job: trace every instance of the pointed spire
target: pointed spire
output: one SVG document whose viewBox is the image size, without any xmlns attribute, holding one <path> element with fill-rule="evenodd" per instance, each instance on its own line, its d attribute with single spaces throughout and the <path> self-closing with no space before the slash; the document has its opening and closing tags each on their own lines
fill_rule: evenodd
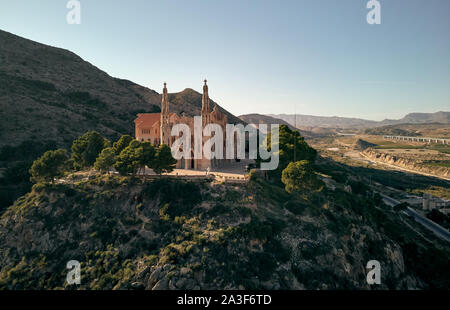
<svg viewBox="0 0 450 310">
<path fill-rule="evenodd" d="M 162 104 L 161 109 L 163 110 L 167 107 L 168 110 L 168 97 L 167 84 L 165 81 L 164 84 L 162 99 Z"/>
<path fill-rule="evenodd" d="M 163 90 L 161 108 L 160 132 L 161 135 L 160 138 L 161 143 L 163 143 L 169 145 L 170 132 L 169 115 L 169 101 L 168 96 L 167 85 L 165 81 Z"/>
<path fill-rule="evenodd" d="M 202 100 L 202 112 L 203 126 L 210 123 L 210 102 L 208 92 L 207 80 L 205 78 L 204 82 Z"/>
<path fill-rule="evenodd" d="M 202 109 L 204 109 L 209 112 L 210 109 L 209 104 L 209 99 L 208 88 L 207 81 L 205 78 L 204 83 L 203 89 L 202 104 Z"/>
<path fill-rule="evenodd" d="M 162 116 L 164 116 L 168 117 L 169 113 L 169 102 L 168 95 L 167 84 L 168 83 L 164 82 L 164 85 L 162 97 L 161 112 Z M 163 121 L 165 119 L 162 119 L 162 123 Z"/>
</svg>

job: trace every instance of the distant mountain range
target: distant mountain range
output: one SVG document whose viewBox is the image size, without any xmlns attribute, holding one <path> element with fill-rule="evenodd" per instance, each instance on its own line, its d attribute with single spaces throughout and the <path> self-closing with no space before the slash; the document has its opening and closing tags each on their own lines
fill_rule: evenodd
<svg viewBox="0 0 450 310">
<path fill-rule="evenodd" d="M 284 125 L 288 126 L 291 130 L 296 128 L 286 121 L 282 119 L 266 115 L 258 114 L 249 114 L 245 115 L 238 116 L 241 120 L 249 124 L 254 124 L 258 128 L 260 124 L 277 124 Z M 297 128 L 301 135 L 306 138 L 311 138 L 320 136 L 324 134 L 326 135 L 331 133 L 332 131 L 328 129 L 322 128 L 303 127 L 301 128 Z"/>
<path fill-rule="evenodd" d="M 374 135 L 386 135 L 409 136 L 422 136 L 427 137 L 446 138 L 450 138 L 450 127 L 448 124 L 440 123 L 406 123 L 404 124 L 397 124 L 391 125 L 381 126 L 365 129 L 364 132 L 365 134 Z"/>
<path fill-rule="evenodd" d="M 450 112 L 439 111 L 434 113 L 410 113 L 401 119 L 397 120 L 392 120 L 386 119 L 379 123 L 383 126 L 385 125 L 406 124 L 418 124 L 433 123 L 450 124 Z"/>
<path fill-rule="evenodd" d="M 450 124 L 450 112 L 444 112 L 440 111 L 435 113 L 411 113 L 400 119 L 394 120 L 386 119 L 382 121 L 376 121 L 357 118 L 337 117 L 338 116 L 329 117 L 321 116 L 303 115 L 299 114 L 295 115 L 291 114 L 271 114 L 265 115 L 251 114 L 238 116 L 248 122 L 260 123 L 265 121 L 268 116 L 272 120 L 277 119 L 294 127 L 301 128 L 318 127 L 322 128 L 363 129 L 389 125 L 402 124 L 418 124 L 433 123 Z"/>
<path fill-rule="evenodd" d="M 267 115 L 258 114 L 254 113 L 255 114 L 248 114 L 239 116 L 239 118 L 247 123 L 252 124 L 254 124 L 257 128 L 261 124 L 278 124 L 282 125 L 282 124 L 287 126 L 291 129 L 295 129 L 295 127 L 286 121 L 282 119 L 274 117 Z"/>
<path fill-rule="evenodd" d="M 70 51 L 41 44 L 0 30 L 0 116 L 2 120 L 0 124 L 0 147 L 7 145 L 17 145 L 24 141 L 53 141 L 58 146 L 68 146 L 73 139 L 89 130 L 97 130 L 106 136 L 113 139 L 124 133 L 132 134 L 134 129 L 133 121 L 137 113 L 150 112 L 159 112 L 160 108 L 161 96 L 158 92 L 130 81 L 112 77 Z M 432 122 L 450 124 L 450 112 L 424 113 L 412 113 L 399 120 L 386 120 L 379 122 L 355 118 L 335 117 L 324 117 L 304 115 L 265 115 L 253 114 L 237 117 L 219 106 L 220 110 L 228 116 L 230 122 L 270 123 L 276 121 L 303 129 L 305 137 L 310 132 L 332 128 L 353 128 L 364 129 L 380 126 L 404 123 L 425 123 Z M 199 115 L 201 110 L 201 94 L 189 87 L 179 93 L 170 93 L 171 111 L 190 116 Z"/>
<path fill-rule="evenodd" d="M 17 145 L 24 141 L 45 141 L 50 140 L 58 146 L 68 146 L 74 138 L 89 130 L 97 130 L 112 140 L 122 134 L 134 134 L 134 121 L 137 113 L 160 112 L 161 96 L 158 92 L 130 81 L 112 77 L 70 51 L 41 44 L 0 30 L 0 119 L 0 147 L 7 145 Z M 181 92 L 168 95 L 171 101 L 171 112 L 184 113 L 189 116 L 200 115 L 201 109 L 201 94 L 188 88 Z M 219 106 L 219 110 L 228 115 L 229 121 L 234 123 L 242 121 Z M 209 91 L 214 95 L 214 89 Z M 212 109 L 215 102 L 211 102 Z M 199 86 L 203 85 L 200 79 Z M 158 89 L 163 87 L 156 85 Z"/>
</svg>

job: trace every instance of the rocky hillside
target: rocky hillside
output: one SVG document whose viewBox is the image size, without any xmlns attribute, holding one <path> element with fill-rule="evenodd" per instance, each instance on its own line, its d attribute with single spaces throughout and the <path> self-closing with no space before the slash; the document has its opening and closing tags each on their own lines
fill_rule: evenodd
<svg viewBox="0 0 450 310">
<path fill-rule="evenodd" d="M 1 145 L 17 145 L 24 141 L 36 140 L 41 141 L 53 140 L 58 145 L 66 145 L 76 137 L 91 129 L 98 130 L 111 137 L 115 137 L 120 133 L 131 133 L 133 123 L 136 113 L 158 111 L 159 94 L 130 82 L 113 78 L 73 53 L 66 50 L 48 46 L 24 39 L 6 32 L 0 31 L 0 101 L 2 122 L 0 130 Z"/>
<path fill-rule="evenodd" d="M 403 118 L 399 120 L 394 120 L 394 122 L 399 123 L 405 124 L 410 123 L 416 124 L 433 123 L 450 124 L 450 112 L 438 111 L 440 112 L 430 113 L 410 113 L 408 114 Z"/>
<path fill-rule="evenodd" d="M 179 114 L 180 115 L 184 113 L 189 116 L 196 116 L 201 114 L 202 99 L 202 95 L 196 91 L 190 88 L 187 88 L 181 92 L 177 93 L 170 93 L 169 96 L 170 106 L 170 110 Z M 234 124 L 241 123 L 245 123 L 245 122 L 224 109 L 214 101 L 210 99 L 210 108 L 212 111 L 216 104 L 221 112 L 227 115 L 228 119 L 228 123 L 232 123 Z M 211 89 L 210 93 L 214 91 Z"/>
<path fill-rule="evenodd" d="M 393 211 L 378 199 L 371 198 L 364 188 L 364 184 L 352 183 L 353 195 L 341 190 L 342 184 L 318 193 L 287 194 L 283 188 L 255 177 L 246 185 L 236 186 L 205 181 L 189 181 L 162 179 L 143 182 L 137 178 L 112 176 L 95 176 L 88 179 L 69 178 L 57 185 L 34 185 L 32 192 L 22 197 L 0 217 L 0 289 L 41 289 L 72 288 L 65 283 L 67 261 L 75 260 L 81 261 L 81 289 L 365 289 L 378 288 L 385 289 L 448 288 L 450 276 L 448 267 L 449 247 L 410 219 Z M 382 268 L 382 284 L 375 287 L 366 283 L 366 262 L 374 259 L 380 261 Z"/>
<path fill-rule="evenodd" d="M 367 141 L 360 139 L 356 139 L 358 140 L 354 143 L 353 148 L 355 150 L 364 150 L 368 148 L 374 147 L 377 145 L 372 143 L 371 143 Z"/>
<path fill-rule="evenodd" d="M 427 137 L 446 138 L 450 138 L 450 126 L 445 123 L 437 123 L 415 124 L 409 124 L 405 123 L 407 124 L 390 125 L 367 129 L 365 131 L 366 134 L 373 135 L 387 135 L 410 136 L 420 136 Z"/>
<path fill-rule="evenodd" d="M 116 140 L 121 134 L 134 134 L 134 121 L 137 113 L 160 111 L 161 95 L 155 91 L 126 80 L 114 78 L 68 50 L 52 47 L 28 40 L 0 30 L 0 208 L 0 213 L 18 197 L 30 189 L 28 170 L 33 160 L 48 150 L 60 147 L 69 148 L 72 141 L 86 132 L 92 130 L 96 130 L 109 139 Z M 189 116 L 200 115 L 201 107 L 201 95 L 190 88 L 179 93 L 169 94 L 172 101 L 171 110 L 179 113 L 184 112 Z M 231 122 L 242 122 L 236 117 L 219 106 L 220 110 L 227 114 Z"/>
<path fill-rule="evenodd" d="M 0 30 L 0 113 L 2 121 L 0 125 L 0 147 L 6 145 L 17 145 L 24 141 L 34 140 L 41 141 L 53 140 L 58 145 L 63 145 L 89 130 L 96 130 L 110 137 L 116 137 L 120 134 L 133 133 L 134 120 L 137 113 L 159 111 L 161 98 L 158 92 L 129 81 L 114 78 L 71 52 L 66 50 L 37 43 Z M 177 112 L 185 111 L 187 115 L 199 115 L 201 108 L 201 94 L 189 89 L 182 92 L 170 95 L 174 103 L 172 111 Z M 225 111 L 233 121 L 239 120 L 230 113 Z"/>
<path fill-rule="evenodd" d="M 372 160 L 396 166 L 410 170 L 424 173 L 449 179 L 450 177 L 450 170 L 449 165 L 450 161 L 449 156 L 441 155 L 427 155 L 401 154 L 391 154 L 384 151 L 371 148 L 368 148 L 363 151 L 363 154 Z"/>
</svg>

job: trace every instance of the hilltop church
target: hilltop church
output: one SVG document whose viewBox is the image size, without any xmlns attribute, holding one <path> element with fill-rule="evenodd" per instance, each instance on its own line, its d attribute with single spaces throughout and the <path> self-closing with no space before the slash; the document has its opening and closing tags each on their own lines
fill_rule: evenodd
<svg viewBox="0 0 450 310">
<path fill-rule="evenodd" d="M 181 158 L 177 163 L 176 168 L 181 169 L 194 169 L 203 170 L 220 166 L 225 161 L 232 161 L 225 159 L 206 159 L 202 151 L 202 159 L 194 159 L 194 155 L 193 151 L 194 145 L 194 118 L 186 116 L 184 113 L 180 116 L 175 113 L 169 113 L 169 98 L 166 83 L 164 83 L 161 108 L 161 113 L 146 113 L 138 114 L 135 123 L 135 136 L 138 141 L 147 141 L 157 146 L 161 144 L 165 144 L 171 147 L 177 137 L 172 137 L 171 134 L 172 127 L 176 124 L 184 124 L 188 125 L 191 131 L 191 159 Z M 203 89 L 201 114 L 202 124 L 202 128 L 211 123 L 221 125 L 223 134 L 224 155 L 226 151 L 225 138 L 227 119 L 226 115 L 219 111 L 217 105 L 215 105 L 213 111 L 210 111 L 210 101 L 208 91 L 207 81 L 205 79 Z M 202 144 L 210 137 L 203 137 Z"/>
</svg>

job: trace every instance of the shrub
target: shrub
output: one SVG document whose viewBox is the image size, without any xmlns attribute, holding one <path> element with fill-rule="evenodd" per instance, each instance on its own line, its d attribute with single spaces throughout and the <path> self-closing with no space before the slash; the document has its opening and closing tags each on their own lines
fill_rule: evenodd
<svg viewBox="0 0 450 310">
<path fill-rule="evenodd" d="M 318 179 L 314 171 L 310 162 L 306 160 L 303 160 L 298 162 L 291 162 L 287 167 L 282 173 L 282 181 L 285 185 L 286 191 L 290 193 L 297 192 L 304 190 L 317 190 L 323 187 L 323 182 Z"/>
</svg>

